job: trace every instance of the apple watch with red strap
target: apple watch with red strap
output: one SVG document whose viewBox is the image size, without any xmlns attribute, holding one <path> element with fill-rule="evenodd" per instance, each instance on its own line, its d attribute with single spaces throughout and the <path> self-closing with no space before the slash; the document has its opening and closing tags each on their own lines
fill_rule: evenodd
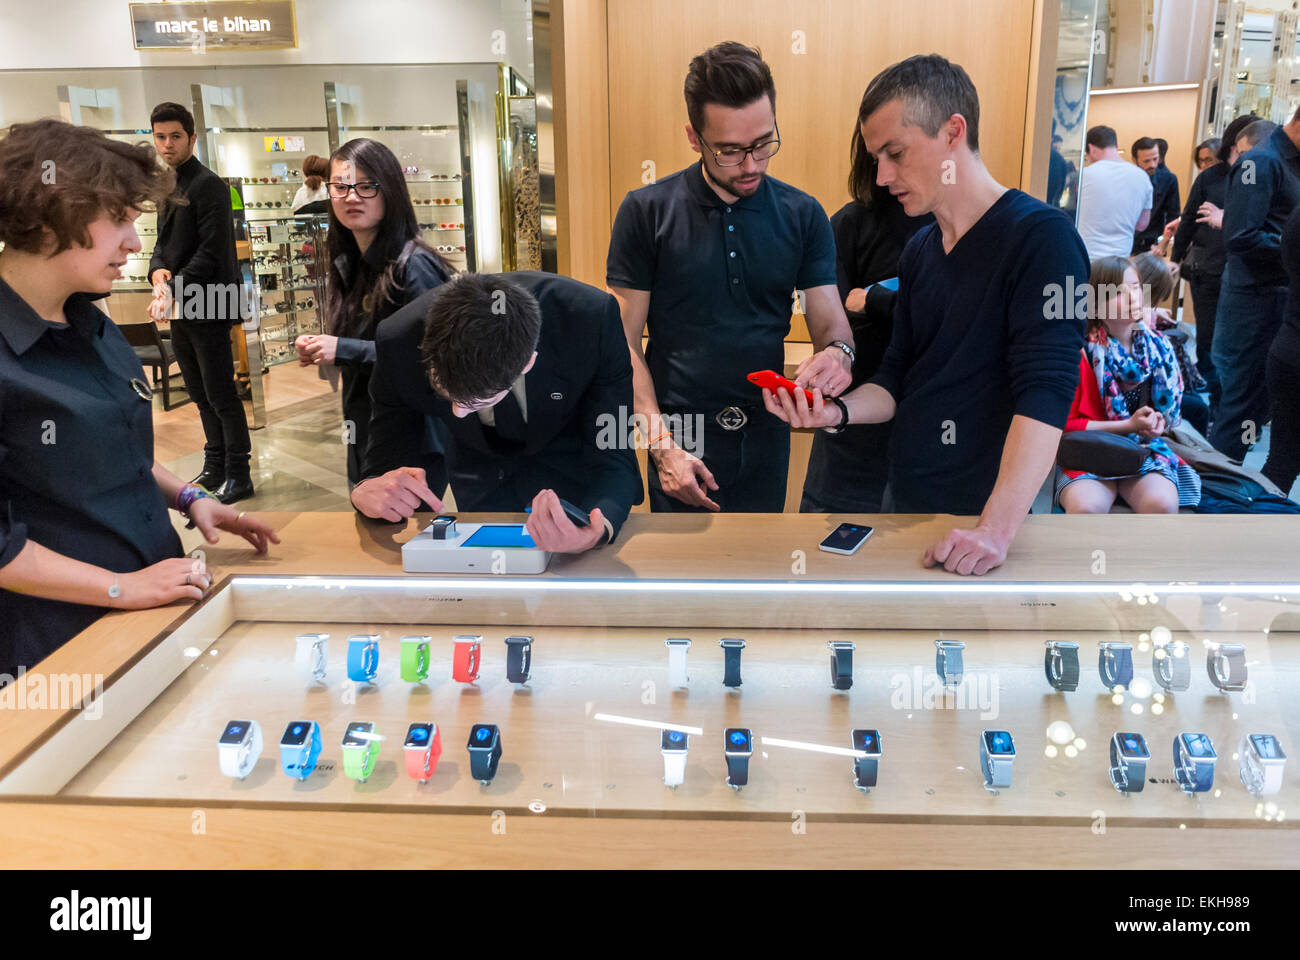
<svg viewBox="0 0 1300 960">
<path fill-rule="evenodd" d="M 415 722 L 409 725 L 403 745 L 407 772 L 410 777 L 418 781 L 426 781 L 431 778 L 436 768 L 441 752 L 440 728 L 434 723 Z"/>
<path fill-rule="evenodd" d="M 464 683 L 472 683 L 477 679 L 480 665 L 480 652 L 483 639 L 482 635 L 463 635 L 454 637 L 453 680 Z"/>
</svg>

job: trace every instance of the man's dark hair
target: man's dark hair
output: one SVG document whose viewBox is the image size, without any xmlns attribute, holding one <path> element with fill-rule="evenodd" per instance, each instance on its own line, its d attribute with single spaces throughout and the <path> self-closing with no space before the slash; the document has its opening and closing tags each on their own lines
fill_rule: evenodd
<svg viewBox="0 0 1300 960">
<path fill-rule="evenodd" d="M 1139 152 L 1154 149 L 1159 150 L 1159 146 L 1157 141 L 1148 137 L 1140 137 L 1132 145 L 1130 155 L 1133 161 L 1137 161 Z"/>
<path fill-rule="evenodd" d="M 863 95 L 858 114 L 859 127 L 874 113 L 896 98 L 902 100 L 904 121 L 909 125 L 920 126 L 928 138 L 937 136 L 942 126 L 955 114 L 962 114 L 967 124 L 966 143 L 973 152 L 978 153 L 979 101 L 975 86 L 962 67 L 936 54 L 913 56 L 890 66 L 873 78 Z"/>
<path fill-rule="evenodd" d="M 1086 136 L 1086 144 L 1100 149 L 1116 148 L 1118 144 L 1117 133 L 1113 128 L 1103 125 L 1097 125 L 1088 130 Z"/>
<path fill-rule="evenodd" d="M 759 50 L 737 42 L 721 42 L 693 58 L 689 66 L 684 86 L 684 94 L 690 123 L 698 135 L 705 127 L 704 105 L 715 104 L 731 108 L 744 107 L 767 95 L 775 112 L 775 87 L 770 68 L 763 60 Z"/>
<path fill-rule="evenodd" d="M 151 113 L 151 128 L 159 123 L 172 122 L 179 122 L 188 137 L 195 137 L 195 125 L 193 116 L 187 108 L 180 104 L 173 102 L 164 102 L 157 105 Z"/>
<path fill-rule="evenodd" d="M 1159 149 L 1160 163 L 1164 164 L 1168 149 L 1168 142 L 1163 138 L 1154 138 L 1155 143 Z"/>
<path fill-rule="evenodd" d="M 1200 152 L 1207 149 L 1213 156 L 1217 157 L 1222 143 L 1221 139 L 1217 137 L 1212 137 L 1206 139 L 1196 146 L 1194 153 L 1194 159 L 1199 159 Z"/>
<path fill-rule="evenodd" d="M 541 327 L 541 308 L 532 294 L 501 274 L 463 274 L 456 276 L 439 287 L 430 304 L 420 354 L 431 384 L 455 402 L 466 403 L 486 399 L 510 388 L 522 372 L 537 346 Z"/>
<path fill-rule="evenodd" d="M 1235 147 L 1236 142 L 1242 131 L 1260 118 L 1252 113 L 1239 116 L 1230 121 L 1224 130 L 1217 158 L 1223 163 L 1227 163 L 1231 152 Z"/>
<path fill-rule="evenodd" d="M 89 225 L 103 215 L 126 216 L 129 210 L 152 211 L 158 208 L 175 188 L 175 173 L 159 163 L 153 147 L 144 142 L 133 144 L 111 140 L 98 130 L 51 119 L 11 125 L 0 139 L 0 242 L 18 251 L 53 256 L 75 245 L 90 247 Z"/>
<path fill-rule="evenodd" d="M 1267 119 L 1259 119 L 1251 123 L 1238 133 L 1237 139 L 1245 138 L 1251 148 L 1271 136 L 1279 125 Z"/>
</svg>

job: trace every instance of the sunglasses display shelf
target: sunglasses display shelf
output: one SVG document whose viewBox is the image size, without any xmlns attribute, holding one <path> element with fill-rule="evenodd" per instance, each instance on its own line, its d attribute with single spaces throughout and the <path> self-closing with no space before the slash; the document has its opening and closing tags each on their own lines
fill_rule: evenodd
<svg viewBox="0 0 1300 960">
<path fill-rule="evenodd" d="M 294 342 L 299 335 L 324 333 L 321 309 L 324 299 L 326 243 L 328 220 L 324 215 L 303 217 L 287 217 L 249 222 L 249 233 L 253 274 L 260 314 L 260 334 L 265 364 L 274 365 L 292 360 L 297 356 Z"/>
<path fill-rule="evenodd" d="M 466 269 L 465 223 L 465 208 L 462 196 L 462 179 L 460 174 L 408 172 L 406 178 L 417 220 L 426 240 L 459 269 Z"/>
</svg>

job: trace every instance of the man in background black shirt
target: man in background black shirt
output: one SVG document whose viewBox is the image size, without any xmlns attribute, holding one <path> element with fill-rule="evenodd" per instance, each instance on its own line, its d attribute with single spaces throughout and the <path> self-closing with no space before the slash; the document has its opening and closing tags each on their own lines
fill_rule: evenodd
<svg viewBox="0 0 1300 960">
<path fill-rule="evenodd" d="M 236 391 L 229 327 L 240 320 L 240 278 L 236 262 L 233 217 L 228 185 L 193 155 L 196 138 L 192 114 L 180 104 L 163 102 L 150 115 L 157 153 L 176 171 L 177 190 L 187 202 L 172 203 L 159 213 L 157 240 L 150 263 L 150 279 L 156 295 L 149 313 L 160 322 L 165 322 L 172 297 L 180 300 L 180 309 L 172 328 L 172 344 L 189 394 L 199 412 L 205 436 L 203 471 L 192 482 L 211 490 L 225 504 L 254 496 L 250 467 L 251 444 L 245 411 Z"/>
</svg>

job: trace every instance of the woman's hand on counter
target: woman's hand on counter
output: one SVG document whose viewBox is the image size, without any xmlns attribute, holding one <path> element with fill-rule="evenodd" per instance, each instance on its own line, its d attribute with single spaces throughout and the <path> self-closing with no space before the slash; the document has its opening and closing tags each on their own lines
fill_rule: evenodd
<svg viewBox="0 0 1300 960">
<path fill-rule="evenodd" d="M 277 534 L 268 524 L 254 516 L 235 510 L 232 506 L 224 504 L 214 498 L 201 498 L 190 506 L 190 517 L 208 543 L 217 543 L 219 538 L 218 530 L 241 536 L 254 546 L 258 554 L 266 554 L 271 543 L 277 544 L 281 542 Z"/>
</svg>

